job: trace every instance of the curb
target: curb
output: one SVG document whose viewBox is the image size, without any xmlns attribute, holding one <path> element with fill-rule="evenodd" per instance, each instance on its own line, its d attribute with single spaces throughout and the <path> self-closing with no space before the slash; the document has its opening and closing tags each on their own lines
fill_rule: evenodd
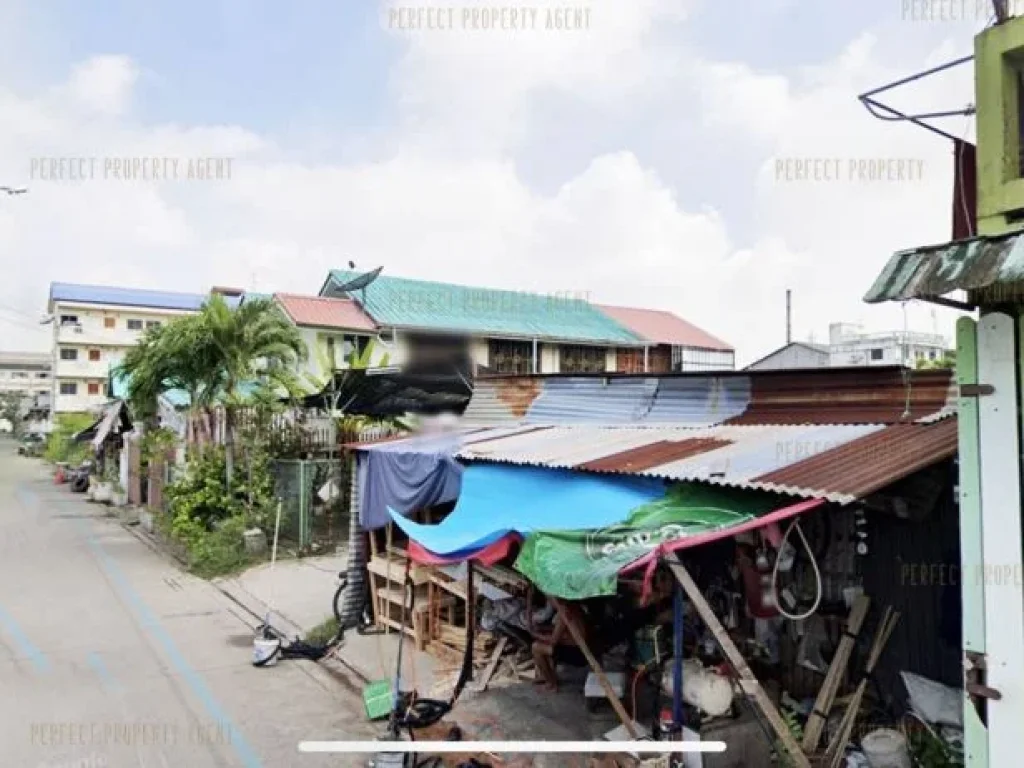
<svg viewBox="0 0 1024 768">
<path fill-rule="evenodd" d="M 334 652 L 318 662 L 310 662 L 301 665 L 304 671 L 316 680 L 322 687 L 330 688 L 340 684 L 351 692 L 361 696 L 361 691 L 356 688 L 350 678 L 354 678 L 360 686 L 364 686 L 370 683 L 370 679 Z M 183 567 L 187 565 L 172 553 L 161 546 L 158 540 L 142 531 L 138 524 L 120 523 L 122 527 L 155 553 L 179 567 Z M 265 616 L 255 610 L 237 595 L 228 590 L 217 580 L 203 580 L 257 622 L 257 626 L 263 623 Z M 276 609 L 273 614 L 288 624 L 294 635 L 303 636 L 304 630 Z"/>
</svg>

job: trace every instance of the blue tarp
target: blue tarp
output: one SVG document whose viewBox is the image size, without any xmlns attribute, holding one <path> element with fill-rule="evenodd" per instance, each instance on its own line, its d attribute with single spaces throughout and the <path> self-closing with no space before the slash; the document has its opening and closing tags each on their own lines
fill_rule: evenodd
<svg viewBox="0 0 1024 768">
<path fill-rule="evenodd" d="M 463 473 L 462 486 L 455 509 L 443 522 L 435 525 L 418 524 L 403 517 L 401 513 L 390 507 L 388 511 L 395 522 L 409 537 L 434 554 L 444 556 L 483 548 L 511 532 L 523 535 L 540 530 L 596 529 L 622 522 L 637 506 L 665 496 L 664 482 L 653 478 L 609 476 L 543 468 L 490 464 L 468 466 Z"/>
</svg>

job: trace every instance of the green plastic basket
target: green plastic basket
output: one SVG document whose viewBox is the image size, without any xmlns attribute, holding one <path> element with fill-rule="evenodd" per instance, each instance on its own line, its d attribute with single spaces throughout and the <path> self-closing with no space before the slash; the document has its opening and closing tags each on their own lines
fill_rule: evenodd
<svg viewBox="0 0 1024 768">
<path fill-rule="evenodd" d="M 369 683 L 363 690 L 363 700 L 367 718 L 372 721 L 381 719 L 387 716 L 392 712 L 394 701 L 394 694 L 391 680 L 379 680 Z"/>
</svg>

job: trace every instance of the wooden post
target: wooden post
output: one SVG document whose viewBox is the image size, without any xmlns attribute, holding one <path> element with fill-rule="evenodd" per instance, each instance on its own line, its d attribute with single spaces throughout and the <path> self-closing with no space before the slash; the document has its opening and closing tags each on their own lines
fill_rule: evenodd
<svg viewBox="0 0 1024 768">
<path fill-rule="evenodd" d="M 588 646 L 582 631 L 566 610 L 561 600 L 552 598 L 553 603 L 561 619 L 584 655 L 613 708 L 632 739 L 637 741 L 640 737 L 633 720 L 626 711 L 600 664 Z"/>
<path fill-rule="evenodd" d="M 737 672 L 741 689 L 750 697 L 766 719 L 777 737 L 789 754 L 795 768 L 810 768 L 810 761 L 793 736 L 788 726 L 754 675 L 740 652 L 691 577 L 687 570 L 674 553 L 668 553 L 666 563 L 694 606 L 703 621 L 715 637 L 729 661 Z"/>
</svg>

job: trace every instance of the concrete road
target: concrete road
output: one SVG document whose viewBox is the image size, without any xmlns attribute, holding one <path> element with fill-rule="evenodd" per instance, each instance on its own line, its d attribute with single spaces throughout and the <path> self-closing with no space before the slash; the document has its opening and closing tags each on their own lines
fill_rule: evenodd
<svg viewBox="0 0 1024 768">
<path fill-rule="evenodd" d="M 12 442 L 0 439 L 0 765 L 4 768 L 228 768 L 366 765 L 366 757 L 299 754 L 296 743 L 304 739 L 373 739 L 379 731 L 365 722 L 358 691 L 310 662 L 287 661 L 268 669 L 251 667 L 253 620 L 208 583 L 183 573 L 105 514 L 105 507 L 90 504 L 51 482 L 40 460 L 16 457 Z"/>
</svg>

